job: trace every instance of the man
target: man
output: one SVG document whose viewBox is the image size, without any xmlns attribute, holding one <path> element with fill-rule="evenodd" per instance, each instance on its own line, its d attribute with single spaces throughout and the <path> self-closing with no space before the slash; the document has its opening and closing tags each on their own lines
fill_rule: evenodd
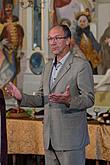
<svg viewBox="0 0 110 165">
<path fill-rule="evenodd" d="M 71 33 L 69 29 L 66 25 L 56 25 L 50 29 L 48 36 L 49 45 L 51 50 L 55 57 L 53 61 L 50 60 L 46 65 L 43 73 L 41 89 L 35 96 L 23 94 L 10 82 L 6 89 L 7 93 L 19 100 L 21 106 L 28 106 L 39 107 L 44 105 L 44 139 L 45 159 L 46 165 L 85 165 L 85 146 L 89 143 L 89 139 L 87 126 L 86 113 L 86 108 L 93 106 L 94 102 L 94 93 L 93 89 L 94 87 L 92 71 L 90 66 L 87 60 L 83 58 L 80 49 L 79 52 L 74 48 L 70 52 Z"/>
</svg>

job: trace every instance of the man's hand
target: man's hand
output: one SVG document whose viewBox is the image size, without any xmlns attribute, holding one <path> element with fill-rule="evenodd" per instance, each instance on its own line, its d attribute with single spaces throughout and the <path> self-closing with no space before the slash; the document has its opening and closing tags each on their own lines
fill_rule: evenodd
<svg viewBox="0 0 110 165">
<path fill-rule="evenodd" d="M 9 96 L 11 96 L 18 100 L 21 100 L 22 99 L 22 95 L 18 88 L 11 82 L 10 82 L 6 85 L 5 90 Z"/>
<path fill-rule="evenodd" d="M 65 92 L 63 93 L 51 93 L 49 96 L 49 102 L 58 103 L 69 105 L 69 104 L 71 100 L 70 90 L 70 86 L 68 85 L 66 88 Z"/>
</svg>

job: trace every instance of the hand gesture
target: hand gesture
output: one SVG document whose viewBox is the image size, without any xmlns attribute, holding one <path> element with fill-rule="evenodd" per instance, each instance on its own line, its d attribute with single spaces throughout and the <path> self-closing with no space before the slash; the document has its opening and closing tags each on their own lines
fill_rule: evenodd
<svg viewBox="0 0 110 165">
<path fill-rule="evenodd" d="M 68 105 L 70 103 L 71 99 L 70 91 L 70 87 L 69 84 L 66 88 L 65 92 L 63 93 L 51 93 L 49 96 L 49 102 L 57 103 L 66 104 Z"/>
<path fill-rule="evenodd" d="M 10 96 L 14 97 L 15 99 L 20 100 L 22 99 L 22 95 L 18 88 L 11 82 L 10 82 L 6 85 L 5 89 L 6 93 Z"/>
</svg>

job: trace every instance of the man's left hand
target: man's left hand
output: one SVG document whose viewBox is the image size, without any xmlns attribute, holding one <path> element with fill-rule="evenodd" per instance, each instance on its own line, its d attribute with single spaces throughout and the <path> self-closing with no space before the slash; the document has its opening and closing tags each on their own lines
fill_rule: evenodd
<svg viewBox="0 0 110 165">
<path fill-rule="evenodd" d="M 66 88 L 65 92 L 63 93 L 53 93 L 49 94 L 49 102 L 57 103 L 64 104 L 68 105 L 69 104 L 71 99 L 70 91 L 70 87 L 69 84 Z"/>
</svg>

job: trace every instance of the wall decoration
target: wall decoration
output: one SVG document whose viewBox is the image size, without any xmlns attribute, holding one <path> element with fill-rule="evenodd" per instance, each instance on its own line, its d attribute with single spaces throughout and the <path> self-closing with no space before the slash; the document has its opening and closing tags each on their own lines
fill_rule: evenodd
<svg viewBox="0 0 110 165">
<path fill-rule="evenodd" d="M 11 69 L 13 72 L 13 74 L 11 78 L 10 76 L 10 80 L 14 81 L 16 79 L 16 75 L 19 73 L 20 69 L 20 60 L 22 45 L 23 44 L 24 32 L 23 27 L 18 23 L 19 19 L 19 17 L 18 16 L 13 14 L 14 4 L 15 1 L 9 0 L 11 1 L 5 1 L 3 0 L 2 5 L 2 16 L 0 18 L 0 23 L 1 27 L 0 32 L 0 36 L 1 52 L 4 54 L 5 58 L 5 59 L 11 68 Z M 3 80 L 3 75 L 2 78 Z"/>
<path fill-rule="evenodd" d="M 31 55 L 30 60 L 30 68 L 32 72 L 33 73 L 37 75 L 40 75 L 42 72 L 44 68 L 44 66 L 45 64 L 43 55 L 41 51 L 37 51 Z"/>
<path fill-rule="evenodd" d="M 95 2 L 96 1 L 90 0 L 65 0 L 67 1 L 62 0 L 58 1 L 60 0 L 53 0 L 49 2 L 49 7 L 50 5 L 49 11 L 50 21 L 50 25 L 56 24 L 60 22 L 63 19 L 68 19 L 71 23 L 70 30 L 71 28 L 72 33 L 74 33 L 76 26 L 76 22 L 75 17 L 76 13 L 77 13 L 86 9 L 89 9 L 90 13 L 91 11 L 92 17 L 94 17 L 95 5 L 94 6 Z"/>
</svg>

